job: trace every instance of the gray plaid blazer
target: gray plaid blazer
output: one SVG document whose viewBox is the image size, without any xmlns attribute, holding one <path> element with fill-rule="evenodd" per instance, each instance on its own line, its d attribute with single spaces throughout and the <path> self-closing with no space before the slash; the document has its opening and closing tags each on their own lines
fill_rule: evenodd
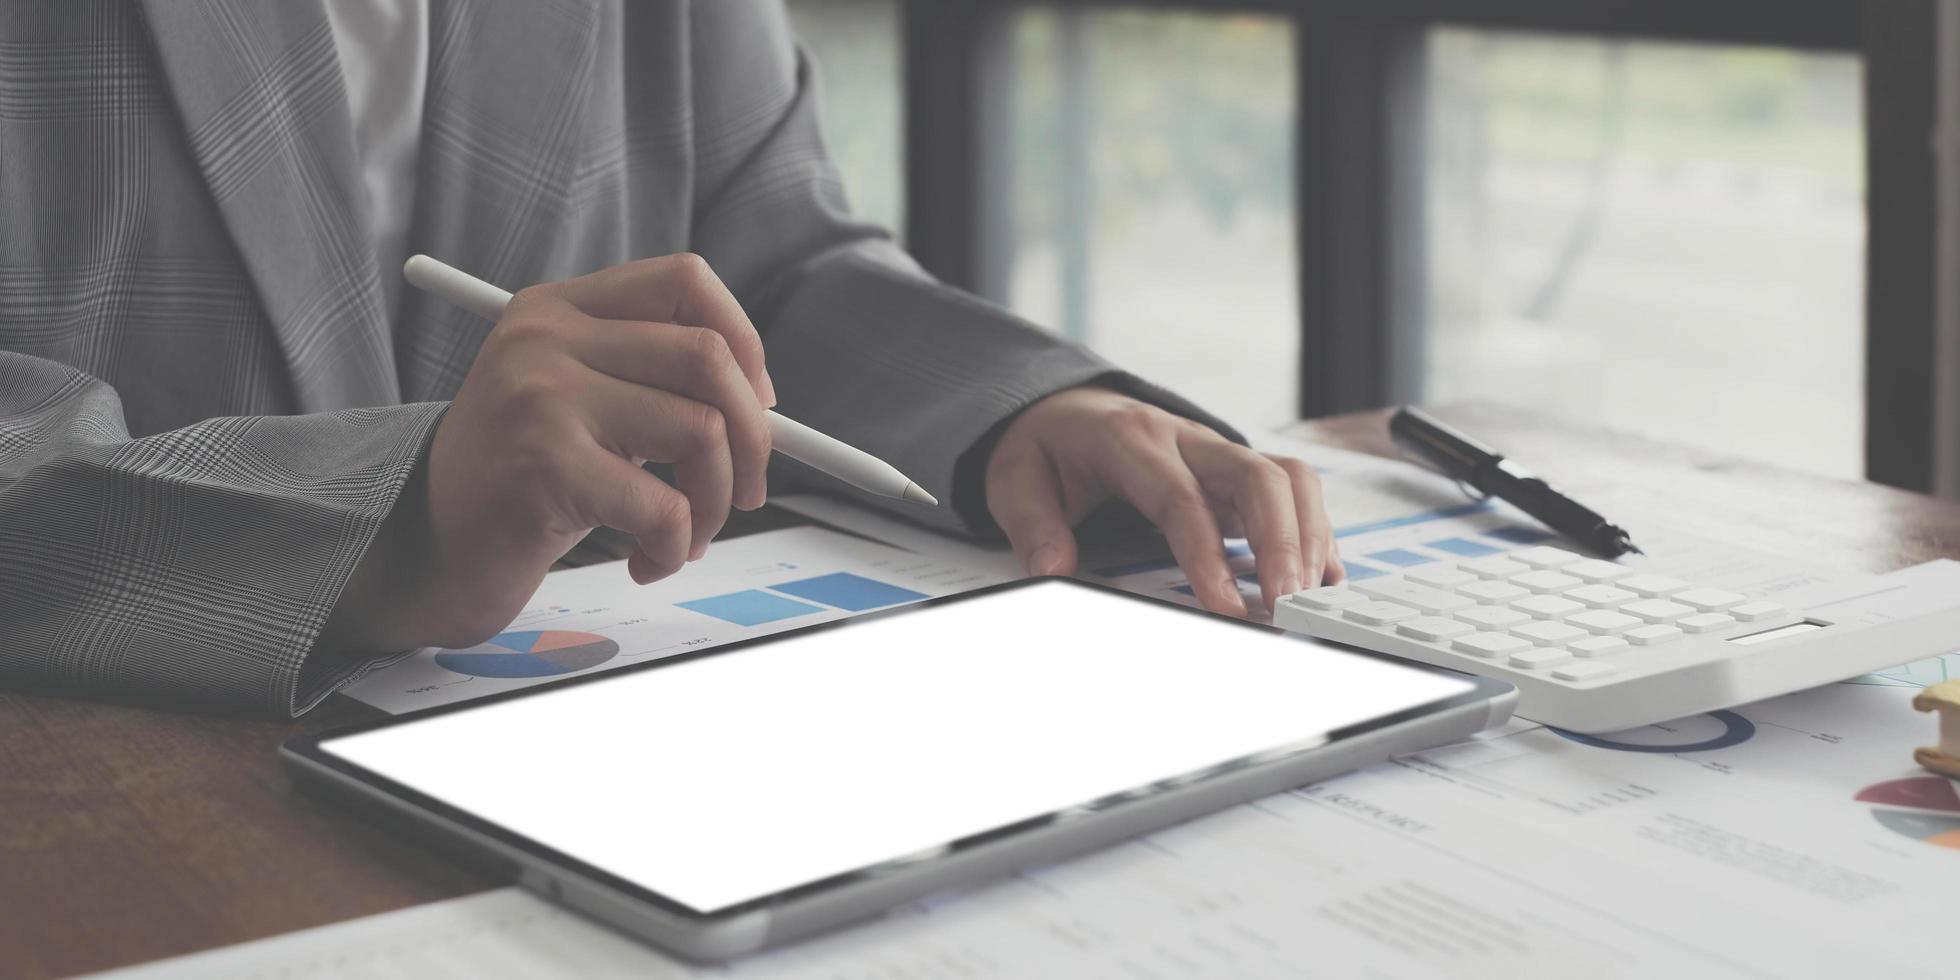
<svg viewBox="0 0 1960 980">
<path fill-rule="evenodd" d="M 0 682 L 144 701 L 291 716 L 371 667 L 374 656 L 311 650 L 336 597 L 422 454 L 489 325 L 412 290 L 385 310 L 371 240 L 336 50 L 318 0 L 26 0 L 0 4 Z M 953 529 L 985 522 L 971 460 L 988 432 L 1038 396 L 1100 377 L 1187 414 L 1196 410 L 924 274 L 876 228 L 852 219 L 819 137 L 809 67 L 799 58 L 780 6 L 765 0 L 437 0 L 432 4 L 427 91 L 410 246 L 509 287 L 566 277 L 635 258 L 693 249 L 712 263 L 761 326 L 785 413 L 886 458 L 958 506 L 907 515 Z M 817 480 L 780 459 L 772 480 Z"/>
</svg>

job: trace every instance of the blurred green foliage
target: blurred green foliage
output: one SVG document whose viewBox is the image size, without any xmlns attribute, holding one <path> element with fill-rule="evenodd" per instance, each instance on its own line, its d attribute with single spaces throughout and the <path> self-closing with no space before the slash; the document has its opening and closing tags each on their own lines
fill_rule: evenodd
<svg viewBox="0 0 1960 980">
<path fill-rule="evenodd" d="M 1032 4 L 1017 13 L 1012 41 L 1015 222 L 1023 241 L 1055 238 L 1056 222 L 1089 213 L 1099 229 L 1119 233 L 1138 211 L 1167 198 L 1189 196 L 1219 228 L 1229 228 L 1244 208 L 1266 211 L 1291 207 L 1294 48 L 1290 23 L 1281 16 L 1120 8 L 1069 8 Z M 1470 125 L 1489 153 L 1556 164 L 1584 163 L 1601 153 L 1603 125 L 1616 126 L 1617 151 L 1666 166 L 1718 158 L 1743 167 L 1768 166 L 1805 170 L 1861 194 L 1863 176 L 1856 62 L 1773 48 L 1612 40 L 1574 35 L 1440 28 L 1429 39 L 1434 112 Z M 902 223 L 903 185 L 898 0 L 788 0 L 796 29 L 821 69 L 825 134 L 858 213 L 896 228 Z M 1084 118 L 1069 118 L 1060 43 L 1065 18 L 1076 18 L 1083 41 Z M 1062 201 L 1066 185 L 1054 176 L 1070 139 L 1086 139 L 1093 201 Z"/>
<path fill-rule="evenodd" d="M 1431 37 L 1430 62 L 1454 65 L 1452 82 L 1473 89 L 1445 96 L 1445 105 L 1460 110 L 1469 98 L 1481 107 L 1485 135 L 1497 153 L 1561 162 L 1587 159 L 1598 152 L 1603 117 L 1616 112 L 1624 152 L 1665 165 L 1717 158 L 1742 167 L 1768 165 L 1803 170 L 1856 183 L 1862 180 L 1861 112 L 1855 59 L 1816 57 L 1805 52 L 1761 47 L 1599 39 L 1561 35 L 1443 29 Z M 1619 92 L 1614 92 L 1613 58 L 1620 58 Z"/>
<path fill-rule="evenodd" d="M 1292 36 L 1283 17 L 1110 9 L 1065 13 L 1037 6 L 1019 15 L 1014 47 L 1016 78 L 1014 133 L 1018 158 L 1017 215 L 1024 238 L 1048 235 L 1053 217 L 1066 211 L 1056 206 L 1057 181 L 1038 179 L 1054 172 L 1066 133 L 1059 38 L 1063 17 L 1079 17 L 1086 33 L 1089 134 L 1097 222 L 1120 227 L 1136 203 L 1188 192 L 1220 226 L 1229 226 L 1240 208 L 1285 209 L 1291 202 Z"/>
</svg>

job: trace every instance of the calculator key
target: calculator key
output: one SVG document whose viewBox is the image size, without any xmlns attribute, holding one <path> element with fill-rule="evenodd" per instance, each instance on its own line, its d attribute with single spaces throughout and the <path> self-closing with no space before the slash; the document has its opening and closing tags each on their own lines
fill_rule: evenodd
<svg viewBox="0 0 1960 980">
<path fill-rule="evenodd" d="M 1638 594 L 1606 585 L 1594 584 L 1572 589 L 1563 593 L 1564 597 L 1580 602 L 1591 607 L 1605 609 L 1614 608 L 1639 598 Z"/>
<path fill-rule="evenodd" d="M 1451 646 L 1455 651 L 1485 658 L 1499 658 L 1516 652 L 1530 649 L 1533 645 L 1527 640 L 1506 634 L 1489 632 L 1479 632 L 1454 639 Z"/>
<path fill-rule="evenodd" d="M 1582 661 L 1558 666 L 1552 672 L 1554 678 L 1569 681 L 1580 681 L 1592 679 L 1613 673 L 1617 669 L 1613 664 L 1596 661 Z"/>
<path fill-rule="evenodd" d="M 1345 618 L 1371 626 L 1384 626 L 1419 615 L 1418 610 L 1392 602 L 1375 600 L 1347 607 L 1342 611 Z"/>
<path fill-rule="evenodd" d="M 1623 634 L 1630 643 L 1639 646 L 1654 646 L 1669 642 L 1682 636 L 1682 631 L 1675 626 L 1664 624 L 1654 624 L 1631 630 Z"/>
<path fill-rule="evenodd" d="M 1459 563 L 1459 567 L 1481 578 L 1492 579 L 1502 579 L 1531 570 L 1532 567 L 1499 555 L 1485 558 L 1464 561 Z"/>
<path fill-rule="evenodd" d="M 1643 620 L 1617 611 L 1596 609 L 1566 617 L 1565 622 L 1581 628 L 1592 634 L 1603 636 L 1612 636 L 1643 625 Z"/>
<path fill-rule="evenodd" d="M 1539 648 L 1511 654 L 1508 662 L 1513 666 L 1527 668 L 1543 667 L 1571 660 L 1571 655 L 1562 649 L 1548 648 Z"/>
<path fill-rule="evenodd" d="M 1643 596 L 1653 598 L 1666 597 L 1689 587 L 1689 583 L 1672 577 L 1650 573 L 1641 573 L 1618 580 L 1615 585 Z"/>
<path fill-rule="evenodd" d="M 1706 633 L 1733 625 L 1737 622 L 1733 617 L 1719 613 L 1701 613 L 1679 619 L 1675 625 L 1690 633 Z"/>
<path fill-rule="evenodd" d="M 1368 597 L 1351 589 L 1342 587 L 1325 587 L 1296 593 L 1291 598 L 1307 607 L 1324 611 L 1337 609 L 1365 601 Z"/>
<path fill-rule="evenodd" d="M 1688 605 L 1702 612 L 1718 612 L 1746 601 L 1747 597 L 1741 594 L 1712 588 L 1696 588 L 1677 593 L 1671 597 L 1671 601 Z"/>
<path fill-rule="evenodd" d="M 1442 641 L 1476 631 L 1472 625 L 1457 620 L 1431 616 L 1425 616 L 1401 621 L 1397 627 L 1397 632 L 1425 641 Z"/>
<path fill-rule="evenodd" d="M 1639 618 L 1650 623 L 1667 623 L 1695 612 L 1692 607 L 1661 599 L 1647 599 L 1621 606 L 1619 611 Z"/>
<path fill-rule="evenodd" d="M 1602 635 L 1589 637 L 1568 643 L 1565 648 L 1577 657 L 1586 658 L 1596 657 L 1627 648 L 1628 644 L 1626 640 L 1619 636 Z"/>
<path fill-rule="evenodd" d="M 1567 623 L 1551 621 L 1537 621 L 1511 628 L 1512 635 L 1521 637 L 1541 646 L 1560 646 L 1588 635 L 1585 630 Z"/>
<path fill-rule="evenodd" d="M 1407 588 L 1409 584 L 1394 576 L 1383 576 L 1361 580 L 1351 580 L 1346 583 L 1348 587 L 1371 598 L 1379 599 L 1392 597 L 1399 590 Z"/>
<path fill-rule="evenodd" d="M 1728 614 L 1742 621 L 1749 622 L 1757 621 L 1782 614 L 1786 610 L 1779 603 L 1757 600 L 1735 606 L 1727 610 Z"/>
<path fill-rule="evenodd" d="M 1407 580 L 1420 584 L 1441 589 L 1452 589 L 1465 584 L 1480 581 L 1473 573 L 1441 564 L 1436 564 L 1408 571 L 1404 576 Z"/>
<path fill-rule="evenodd" d="M 1612 562 L 1594 558 L 1587 558 L 1558 567 L 1562 573 L 1574 576 L 1591 583 L 1606 583 L 1633 574 L 1633 569 Z"/>
<path fill-rule="evenodd" d="M 1535 595 L 1511 602 L 1511 608 L 1524 612 L 1541 619 L 1556 619 L 1585 610 L 1584 605 L 1558 596 L 1544 595 Z"/>
<path fill-rule="evenodd" d="M 1581 556 L 1564 549 L 1548 546 L 1536 546 L 1519 549 L 1508 554 L 1510 558 L 1539 569 L 1556 568 L 1580 560 Z"/>
<path fill-rule="evenodd" d="M 1559 593 L 1581 584 L 1579 579 L 1555 571 L 1539 570 L 1515 576 L 1510 579 L 1511 584 L 1517 585 L 1539 593 Z"/>
<path fill-rule="evenodd" d="M 1504 581 L 1490 580 L 1478 580 L 1455 588 L 1458 593 L 1483 602 L 1505 602 L 1532 594 L 1529 590 Z"/>
<path fill-rule="evenodd" d="M 1473 605 L 1476 601 L 1467 597 L 1392 577 L 1385 577 L 1356 583 L 1351 586 L 1356 591 L 1377 599 L 1403 604 L 1428 614 L 1446 613 Z"/>
<path fill-rule="evenodd" d="M 1455 618 L 1484 630 L 1503 630 L 1531 620 L 1530 614 L 1512 609 L 1493 606 L 1478 606 L 1456 611 Z"/>
</svg>

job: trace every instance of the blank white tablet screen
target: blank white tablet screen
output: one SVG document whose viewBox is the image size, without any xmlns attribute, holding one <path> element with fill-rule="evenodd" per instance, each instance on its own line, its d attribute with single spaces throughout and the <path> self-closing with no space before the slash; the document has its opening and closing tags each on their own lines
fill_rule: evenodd
<svg viewBox="0 0 1960 980">
<path fill-rule="evenodd" d="M 324 750 L 706 914 L 1170 777 L 1319 737 L 1336 728 L 1468 692 L 1468 683 L 1171 608 L 1050 581 L 331 740 Z"/>
</svg>

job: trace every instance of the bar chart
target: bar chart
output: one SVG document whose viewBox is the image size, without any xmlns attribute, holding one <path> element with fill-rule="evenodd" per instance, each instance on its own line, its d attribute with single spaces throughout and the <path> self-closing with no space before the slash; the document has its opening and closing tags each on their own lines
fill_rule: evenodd
<svg viewBox="0 0 1960 980">
<path fill-rule="evenodd" d="M 822 528 L 800 526 L 715 543 L 707 556 L 669 578 L 646 586 L 636 585 L 617 562 L 549 574 L 530 605 L 501 633 L 475 648 L 422 650 L 347 687 L 349 695 L 392 714 L 447 704 L 632 665 L 997 583 L 999 577 Z"/>
</svg>

